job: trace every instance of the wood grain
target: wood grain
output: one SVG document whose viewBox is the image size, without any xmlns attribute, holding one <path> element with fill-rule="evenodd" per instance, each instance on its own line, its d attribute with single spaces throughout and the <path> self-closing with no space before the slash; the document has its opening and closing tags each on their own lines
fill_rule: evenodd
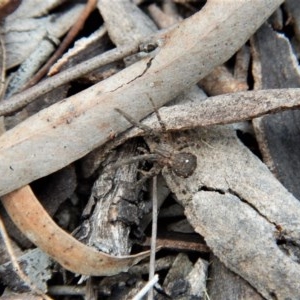
<svg viewBox="0 0 300 300">
<path fill-rule="evenodd" d="M 169 101 L 185 89 L 197 82 L 215 67 L 228 59 L 254 32 L 283 1 L 279 0 L 249 1 L 234 1 L 229 5 L 228 1 L 210 0 L 200 12 L 182 22 L 164 37 L 160 51 L 155 52 L 153 57 L 146 58 L 104 81 L 97 84 L 42 111 L 1 136 L 0 141 L 0 157 L 1 161 L 0 174 L 2 179 L 0 183 L 0 195 L 5 194 L 59 169 L 82 157 L 93 149 L 107 142 L 112 134 L 117 134 L 127 129 L 129 125 L 113 110 L 117 107 L 125 111 L 130 110 L 130 114 L 137 119 L 143 118 L 152 111 L 152 106 L 149 101 L 150 96 L 158 108 Z"/>
<path fill-rule="evenodd" d="M 74 238 L 55 224 L 51 217 L 47 213 L 36 198 L 29 186 L 27 186 L 2 197 L 2 202 L 8 213 L 20 230 L 35 244 L 54 259 L 65 268 L 75 273 L 96 276 L 108 276 L 117 274 L 123 271 L 127 271 L 130 267 L 149 255 L 148 251 L 136 255 L 116 257 L 98 251 L 81 243 Z"/>
<path fill-rule="evenodd" d="M 299 299 L 300 270 L 296 257 L 286 250 L 289 244 L 293 244 L 298 249 L 300 234 L 300 205 L 298 200 L 284 188 L 263 163 L 239 141 L 234 130 L 231 126 L 211 126 L 213 127 L 187 131 L 186 135 L 191 145 L 186 149 L 198 157 L 198 166 L 193 175 L 186 179 L 179 179 L 166 169 L 162 172 L 168 185 L 178 200 L 185 208 L 185 213 L 189 221 L 196 231 L 203 236 L 213 253 L 230 269 L 250 283 L 265 299 Z M 173 133 L 173 141 L 178 140 L 178 133 Z"/>
</svg>

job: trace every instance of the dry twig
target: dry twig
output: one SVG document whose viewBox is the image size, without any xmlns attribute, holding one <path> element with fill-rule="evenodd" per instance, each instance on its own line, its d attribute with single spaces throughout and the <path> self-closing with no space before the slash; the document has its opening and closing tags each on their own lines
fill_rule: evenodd
<svg viewBox="0 0 300 300">
<path fill-rule="evenodd" d="M 118 134 L 130 126 L 120 119 L 114 108 L 125 110 L 129 105 L 132 109 L 131 114 L 136 119 L 142 119 L 153 110 L 149 100 L 150 96 L 155 103 L 156 107 L 160 107 L 184 90 L 197 82 L 217 65 L 227 60 L 243 44 L 282 1 L 278 0 L 250 1 L 235 1 L 229 6 L 228 1 L 210 0 L 200 12 L 185 20 L 165 36 L 165 45 L 157 52 L 153 53 L 154 57 L 147 57 L 106 80 L 97 84 L 46 109 L 17 126 L 0 137 L 0 156 L 5 157 L 1 166 L 0 173 L 4 179 L 0 184 L 0 196 L 34 180 L 53 172 L 78 159 L 109 140 L 112 134 Z M 24 153 L 32 153 L 25 160 Z M 233 29 L 236 34 L 232 40 Z"/>
<path fill-rule="evenodd" d="M 52 65 L 63 53 L 73 40 L 78 33 L 82 28 L 86 20 L 95 7 L 97 2 L 96 0 L 88 0 L 85 8 L 81 15 L 80 15 L 78 20 L 76 20 L 74 24 L 58 48 L 48 61 L 35 75 L 23 88 L 23 89 L 27 89 L 27 88 L 32 86 L 42 79 L 43 77 L 48 71 Z M 52 70 L 52 73 L 48 75 L 52 75 L 58 72 L 60 70 Z"/>
<path fill-rule="evenodd" d="M 158 207 L 157 192 L 157 176 L 154 176 L 152 180 L 152 209 L 152 220 L 151 249 L 149 267 L 149 282 L 154 279 L 155 271 L 155 260 L 156 248 L 157 228 Z M 153 298 L 153 289 L 151 288 L 148 293 L 148 300 L 152 300 Z"/>
<path fill-rule="evenodd" d="M 6 173 L 0 185 L 0 194 L 2 195 L 56 170 L 81 157 L 92 149 L 106 142 L 112 133 L 118 133 L 125 129 L 124 123 L 114 111 L 116 107 L 124 108 L 130 104 L 133 109 L 132 115 L 138 119 L 147 115 L 152 109 L 147 100 L 150 96 L 158 107 L 162 105 L 207 74 L 214 66 L 228 59 L 247 39 L 281 1 L 246 1 L 240 5 L 237 1 L 230 7 L 231 11 L 222 9 L 222 4 L 228 8 L 228 3 L 211 0 L 203 10 L 186 21 L 165 36 L 165 46 L 152 57 L 146 58 L 107 80 L 92 87 L 53 106 L 6 133 L 0 139 L 0 154 L 5 157 L 0 172 Z M 75 260 L 72 264 L 74 272 L 92 275 L 112 274 L 128 267 L 128 265 L 141 259 L 145 254 L 123 259 L 113 258 L 99 253 L 73 240 L 57 227 L 39 206 L 28 186 L 3 197 L 3 201 L 9 213 L 19 225 L 23 223 L 23 231 L 33 238 L 36 244 L 45 249 L 45 243 L 49 245 L 49 241 L 39 236 L 39 226 L 48 227 L 49 239 L 59 247 L 55 250 L 46 250 L 64 266 L 70 269 L 70 260 Z M 20 166 L 20 157 L 23 161 L 29 145 L 31 156 L 28 156 L 24 165 Z M 226 45 L 225 49 L 217 49 L 211 45 L 217 42 L 221 45 Z M 28 215 L 35 216 L 36 224 L 27 219 Z M 247 19 L 252 26 L 242 28 L 239 24 L 247 23 Z M 237 33 L 233 41 L 231 35 L 233 28 Z M 222 10 L 223 18 L 216 14 L 216 10 Z M 55 252 L 66 254 L 63 258 Z M 102 262 L 109 267 L 104 270 Z M 77 265 L 84 260 L 87 264 Z M 24 223 L 30 227 L 24 229 Z M 66 249 L 73 252 L 73 257 Z M 181 74 L 177 77 L 170 74 Z M 193 61 L 194 67 L 189 67 Z M 64 136 L 64 143 L 60 142 Z M 195 27 L 195 22 L 200 25 Z M 28 168 L 32 171 L 29 175 Z M 211 61 L 206 60 L 209 56 Z"/>
<path fill-rule="evenodd" d="M 0 116 L 9 115 L 22 108 L 33 101 L 40 96 L 62 85 L 80 77 L 94 70 L 99 67 L 103 66 L 115 61 L 122 59 L 127 56 L 131 55 L 139 51 L 139 47 L 138 44 L 131 44 L 133 45 L 126 46 L 108 51 L 100 55 L 83 62 L 41 82 L 38 84 L 18 94 L 11 97 L 0 104 Z"/>
</svg>

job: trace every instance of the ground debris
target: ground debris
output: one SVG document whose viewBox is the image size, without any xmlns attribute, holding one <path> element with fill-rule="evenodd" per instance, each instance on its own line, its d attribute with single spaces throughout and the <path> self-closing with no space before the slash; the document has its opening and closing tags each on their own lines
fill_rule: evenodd
<svg viewBox="0 0 300 300">
<path fill-rule="evenodd" d="M 230 5 L 219 1 L 169 0 L 152 3 L 148 1 L 87 1 L 92 11 L 74 45 L 52 69 L 59 73 L 23 91 L 22 86 L 45 61 L 49 53 L 61 43 L 58 39 L 74 24 L 84 7 L 83 2 L 49 0 L 39 4 L 32 0 L 23 2 L 3 23 L 7 67 L 6 96 L 21 91 L 0 103 L 1 123 L 5 124 L 7 130 L 0 138 L 0 193 L 3 206 L 24 235 L 6 226 L 14 241 L 15 257 L 27 251 L 20 264 L 38 289 L 56 299 L 133 299 L 155 274 L 159 281 L 153 285 L 154 299 L 279 299 L 300 299 L 300 231 L 298 191 L 297 111 L 300 106 L 299 66 L 290 46 L 300 46 L 296 0 L 287 0 L 281 8 L 282 0 L 273 0 L 234 2 Z M 9 261 L 1 254 L 0 274 L 4 299 L 12 296 L 11 291 L 21 292 L 22 281 L 16 279 Z M 152 201 L 157 193 L 158 227 L 156 261 L 149 270 L 148 251 L 151 239 Z M 151 175 L 157 175 L 157 192 L 150 188 Z M 246 42 L 260 25 L 277 8 L 271 18 Z M 30 294 L 16 294 L 20 298 L 35 297 L 32 285 Z M 125 112 L 136 121 L 130 122 L 117 111 Z M 276 114 L 253 122 L 255 131 L 251 120 L 266 114 Z M 181 173 L 182 166 L 192 162 L 192 168 Z M 183 153 L 188 154 L 177 161 L 174 156 Z M 1 48 L 1 59 L 5 62 L 5 50 Z M 151 127 L 150 131 L 140 129 L 143 125 Z"/>
</svg>

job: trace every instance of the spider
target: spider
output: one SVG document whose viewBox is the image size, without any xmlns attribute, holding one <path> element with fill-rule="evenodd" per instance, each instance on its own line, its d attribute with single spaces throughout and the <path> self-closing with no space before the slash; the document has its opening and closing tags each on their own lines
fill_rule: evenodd
<svg viewBox="0 0 300 300">
<path fill-rule="evenodd" d="M 118 163 L 115 167 L 122 165 L 144 160 L 153 162 L 153 166 L 145 176 L 137 182 L 137 185 L 142 184 L 148 179 L 159 174 L 163 167 L 168 166 L 177 177 L 187 178 L 193 174 L 197 166 L 197 157 L 192 153 L 184 151 L 174 149 L 167 141 L 168 137 L 166 126 L 161 117 L 151 97 L 150 100 L 157 118 L 162 130 L 162 136 L 155 132 L 149 127 L 136 121 L 128 114 L 120 109 L 116 108 L 114 109 L 128 121 L 128 122 L 144 131 L 146 135 L 153 138 L 154 143 L 150 143 L 152 144 L 149 154 L 145 149 L 141 149 L 145 154 L 138 155 Z"/>
</svg>

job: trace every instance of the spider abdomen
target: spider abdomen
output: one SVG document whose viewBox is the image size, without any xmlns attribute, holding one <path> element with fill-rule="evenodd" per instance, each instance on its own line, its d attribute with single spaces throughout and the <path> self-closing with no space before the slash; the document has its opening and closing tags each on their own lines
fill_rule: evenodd
<svg viewBox="0 0 300 300">
<path fill-rule="evenodd" d="M 197 166 L 197 158 L 194 154 L 187 152 L 179 152 L 174 154 L 171 161 L 170 160 L 170 165 L 172 169 L 175 174 L 176 175 L 180 177 L 186 178 L 192 175 L 194 172 Z"/>
</svg>

